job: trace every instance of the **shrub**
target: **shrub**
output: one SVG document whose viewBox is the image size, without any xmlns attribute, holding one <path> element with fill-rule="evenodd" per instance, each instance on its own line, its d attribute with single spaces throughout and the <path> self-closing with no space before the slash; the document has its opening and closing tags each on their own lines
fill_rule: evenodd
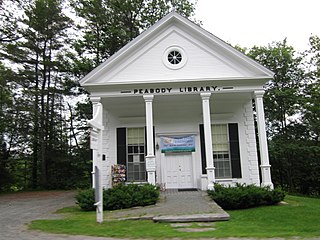
<svg viewBox="0 0 320 240">
<path fill-rule="evenodd" d="M 232 186 L 225 187 L 221 185 L 217 184 L 215 186 L 215 190 L 208 190 L 208 193 L 211 198 L 224 209 L 228 210 L 235 209 L 241 209 L 254 207 L 264 205 L 272 205 L 278 203 L 284 199 L 285 195 L 284 191 L 280 189 L 271 190 L 270 188 L 266 187 L 260 187 L 253 185 L 245 185 L 237 184 L 236 187 L 230 187 Z"/>
<path fill-rule="evenodd" d="M 94 189 L 84 189 L 86 190 L 81 190 L 77 193 L 75 197 L 76 201 L 80 208 L 86 211 L 94 211 L 95 209 L 94 202 L 95 204 Z"/>
<path fill-rule="evenodd" d="M 111 188 L 103 191 L 103 206 L 105 210 L 112 210 L 128 208 L 136 206 L 145 206 L 155 204 L 159 198 L 160 193 L 158 188 L 153 185 L 149 184 L 139 185 L 134 184 L 126 185 L 121 184 Z M 94 189 L 80 190 L 75 197 L 80 208 L 86 211 L 91 211 L 95 210 L 94 201 Z"/>
</svg>

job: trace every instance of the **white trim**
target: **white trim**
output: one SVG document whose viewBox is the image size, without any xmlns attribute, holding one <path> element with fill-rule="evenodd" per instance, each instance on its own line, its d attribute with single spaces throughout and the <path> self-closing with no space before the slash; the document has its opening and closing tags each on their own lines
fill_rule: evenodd
<svg viewBox="0 0 320 240">
<path fill-rule="evenodd" d="M 179 69 L 183 67 L 184 67 L 187 62 L 187 58 L 188 58 L 186 53 L 185 53 L 184 49 L 178 46 L 174 45 L 169 47 L 164 51 L 164 53 L 162 57 L 162 61 L 165 66 L 170 69 L 175 70 Z M 171 64 L 168 60 L 168 54 L 173 51 L 176 51 L 180 53 L 182 57 L 182 59 L 180 63 L 176 64 Z"/>
<path fill-rule="evenodd" d="M 90 87 L 93 86 L 111 86 L 124 85 L 145 84 L 152 84 L 175 83 L 194 82 L 221 81 L 225 81 L 223 82 L 229 81 L 236 80 L 244 80 L 255 81 L 260 80 L 264 83 L 272 79 L 272 77 L 260 76 L 256 76 L 258 77 L 235 77 L 215 78 L 201 78 L 193 79 L 195 78 L 185 79 L 174 79 L 162 80 L 154 79 L 143 81 L 120 82 L 113 82 L 95 83 L 91 83 L 87 85 L 81 83 L 82 86 Z"/>
<path fill-rule="evenodd" d="M 156 133 L 157 138 L 158 137 L 163 136 L 180 136 L 189 135 L 193 135 L 195 136 L 199 134 L 198 132 L 171 132 L 165 133 L 167 132 L 164 132 L 160 133 Z"/>
<path fill-rule="evenodd" d="M 175 12 L 171 12 L 137 37 L 126 45 L 106 61 L 100 65 L 92 71 L 79 81 L 82 86 L 89 86 L 93 84 L 89 82 L 92 79 L 96 79 L 102 76 L 102 73 L 107 69 L 112 68 L 115 64 L 123 59 L 128 55 L 134 53 L 136 50 L 145 45 L 145 43 L 151 39 L 164 29 L 171 25 L 179 25 L 180 28 L 184 28 L 188 32 L 193 33 L 193 35 L 200 39 L 208 45 L 218 46 L 221 50 L 225 51 L 225 55 L 229 55 L 230 58 L 235 57 L 246 64 L 264 74 L 266 78 L 273 78 L 274 74 L 273 72 L 256 62 L 244 54 L 232 47 L 228 44 L 212 34 L 202 28 L 196 24 L 185 18 Z"/>
</svg>

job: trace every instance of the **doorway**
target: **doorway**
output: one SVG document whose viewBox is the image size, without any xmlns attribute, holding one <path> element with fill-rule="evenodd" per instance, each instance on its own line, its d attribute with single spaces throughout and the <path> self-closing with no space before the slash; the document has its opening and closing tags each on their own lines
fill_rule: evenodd
<svg viewBox="0 0 320 240">
<path fill-rule="evenodd" d="M 194 186 L 193 172 L 192 161 L 192 154 L 183 152 L 184 153 L 169 153 L 165 154 L 165 174 L 166 188 L 169 189 L 174 189 L 193 188 Z"/>
</svg>

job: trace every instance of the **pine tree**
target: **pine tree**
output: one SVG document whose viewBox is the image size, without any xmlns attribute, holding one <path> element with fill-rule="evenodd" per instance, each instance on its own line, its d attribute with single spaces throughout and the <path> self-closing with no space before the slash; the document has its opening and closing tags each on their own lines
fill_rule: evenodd
<svg viewBox="0 0 320 240">
<path fill-rule="evenodd" d="M 4 45 L 4 57 L 17 65 L 18 71 L 18 78 L 16 82 L 18 88 L 21 93 L 19 99 L 24 107 L 25 115 L 30 119 L 29 126 L 32 130 L 25 134 L 30 134 L 29 146 L 32 151 L 32 187 L 48 187 L 48 164 L 50 164 L 54 138 L 56 139 L 54 128 L 60 113 L 55 110 L 59 101 L 59 87 L 60 83 L 59 72 L 59 64 L 56 60 L 57 52 L 62 49 L 66 38 L 66 30 L 69 24 L 69 19 L 62 12 L 61 1 L 57 0 L 36 0 L 24 5 L 24 15 L 20 22 L 18 32 L 21 37 L 16 41 Z"/>
</svg>

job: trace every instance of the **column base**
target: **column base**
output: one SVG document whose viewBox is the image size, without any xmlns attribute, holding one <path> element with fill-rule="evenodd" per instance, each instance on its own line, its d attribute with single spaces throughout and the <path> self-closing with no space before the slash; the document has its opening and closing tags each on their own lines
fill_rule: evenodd
<svg viewBox="0 0 320 240">
<path fill-rule="evenodd" d="M 155 172 L 156 171 L 148 171 L 147 174 L 147 180 L 149 184 L 156 185 Z"/>
<path fill-rule="evenodd" d="M 151 185 L 156 185 L 156 179 L 155 175 L 156 169 L 155 156 L 149 155 L 151 156 L 146 156 L 146 165 L 147 175 L 147 179 L 148 183 L 153 184 Z"/>
<path fill-rule="evenodd" d="M 268 187 L 273 190 L 274 188 L 274 186 L 272 182 L 262 182 L 261 185 L 261 187 Z"/>
<path fill-rule="evenodd" d="M 271 165 L 260 165 L 262 178 L 261 187 L 270 187 L 270 189 L 274 189 L 274 186 L 271 180 L 271 175 L 270 171 Z"/>
<path fill-rule="evenodd" d="M 208 167 L 206 168 L 207 172 L 207 176 L 208 184 L 207 189 L 210 190 L 214 190 L 215 179 L 215 175 L 214 173 L 215 167 Z"/>
</svg>

